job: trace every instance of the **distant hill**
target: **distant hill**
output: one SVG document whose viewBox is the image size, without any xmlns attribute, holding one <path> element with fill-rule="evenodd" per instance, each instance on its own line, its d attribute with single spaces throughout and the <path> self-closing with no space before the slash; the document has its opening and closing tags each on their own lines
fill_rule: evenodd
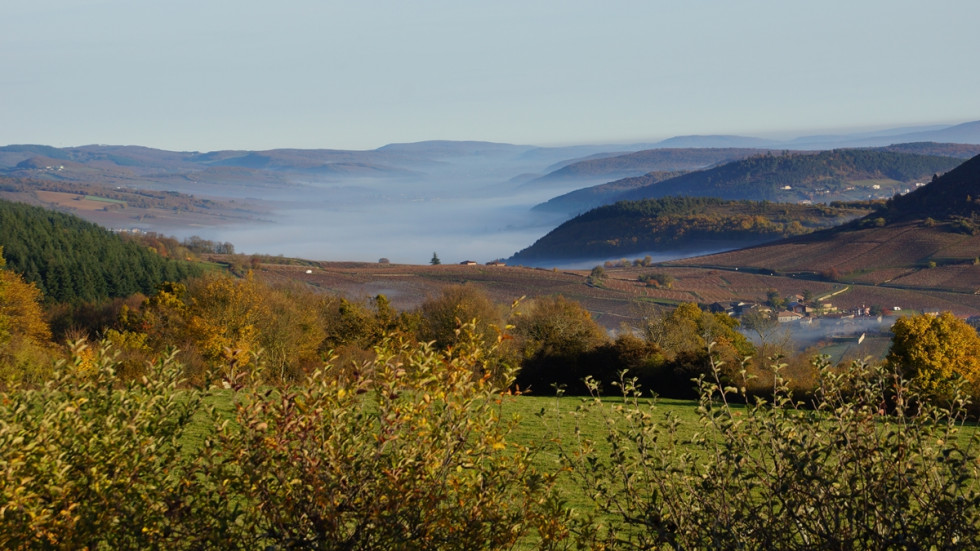
<svg viewBox="0 0 980 551">
<path fill-rule="evenodd" d="M 968 159 L 980 154 L 980 145 L 974 144 L 945 143 L 929 142 L 913 142 L 911 143 L 898 143 L 878 148 L 876 150 L 926 155 L 952 157 L 962 159 Z"/>
<path fill-rule="evenodd" d="M 657 143 L 656 147 L 671 148 L 770 148 L 778 146 L 778 141 L 760 138 L 734 135 L 687 135 L 669 138 Z"/>
<path fill-rule="evenodd" d="M 546 213 L 563 213 L 569 215 L 581 214 L 597 207 L 615 203 L 619 197 L 632 190 L 678 177 L 688 172 L 680 171 L 678 172 L 650 172 L 641 177 L 620 179 L 612 182 L 584 188 L 561 195 L 534 206 L 531 210 Z"/>
<path fill-rule="evenodd" d="M 124 242 L 118 235 L 74 216 L 22 204 L 0 200 L 0 244 L 9 269 L 22 274 L 27 281 L 35 283 L 47 299 L 59 302 L 94 301 L 110 297 L 124 297 L 139 292 L 149 295 L 160 282 L 182 280 L 201 271 L 198 266 L 187 262 L 164 258 L 144 247 L 132 242 Z"/>
<path fill-rule="evenodd" d="M 927 218 L 938 220 L 947 220 L 965 218 L 973 218 L 980 213 L 980 154 L 942 176 L 938 177 L 929 184 L 901 197 L 897 197 L 890 201 L 884 215 L 890 221 L 921 220 Z"/>
<path fill-rule="evenodd" d="M 669 180 L 647 184 L 619 195 L 619 200 L 634 200 L 679 195 L 790 202 L 805 200 L 826 202 L 833 200 L 853 200 L 886 197 L 903 192 L 914 182 L 927 181 L 935 174 L 944 172 L 959 164 L 961 159 L 864 149 L 830 150 L 814 154 L 790 153 L 779 155 L 766 154 L 730 163 L 711 169 L 689 173 Z"/>
<path fill-rule="evenodd" d="M 896 145 L 873 149 L 841 150 L 815 153 L 787 152 L 777 155 L 768 152 L 710 169 L 685 173 L 652 172 L 638 177 L 625 178 L 567 193 L 535 206 L 534 210 L 544 212 L 581 213 L 595 207 L 620 201 L 674 195 L 713 196 L 730 199 L 827 202 L 889 197 L 912 189 L 910 183 L 927 181 L 932 175 L 956 166 L 963 159 L 980 153 L 980 146 L 955 144 L 940 144 L 928 142 Z M 651 152 L 644 151 L 624 157 L 640 157 Z M 733 151 L 759 151 L 755 150 L 728 150 Z"/>
<path fill-rule="evenodd" d="M 767 152 L 765 149 L 735 148 L 667 148 L 663 149 L 652 149 L 617 155 L 586 159 L 572 163 L 530 182 L 529 187 L 556 182 L 610 181 L 627 177 L 643 175 L 652 172 L 688 171 L 701 169 Z"/>
<path fill-rule="evenodd" d="M 973 121 L 940 129 L 902 134 L 896 137 L 892 137 L 893 143 L 902 142 L 918 142 L 916 141 L 946 142 L 964 144 L 980 144 L 980 121 Z"/>
<path fill-rule="evenodd" d="M 511 261 L 520 262 L 620 257 L 642 253 L 688 252 L 744 246 L 810 232 L 816 229 L 836 225 L 862 216 L 873 208 L 869 204 L 840 206 L 787 204 L 744 201 L 729 201 L 713 198 L 669 197 L 658 199 L 619 202 L 613 205 L 597 208 L 566 222 L 540 239 L 530 247 L 515 254 Z"/>
<path fill-rule="evenodd" d="M 980 292 L 980 201 L 980 159 L 979 155 L 913 192 L 889 201 L 886 208 L 839 227 L 750 248 L 673 262 L 677 264 L 763 270 L 767 272 L 797 274 L 801 276 L 843 282 L 850 282 L 908 289 L 945 289 L 968 293 Z"/>
</svg>

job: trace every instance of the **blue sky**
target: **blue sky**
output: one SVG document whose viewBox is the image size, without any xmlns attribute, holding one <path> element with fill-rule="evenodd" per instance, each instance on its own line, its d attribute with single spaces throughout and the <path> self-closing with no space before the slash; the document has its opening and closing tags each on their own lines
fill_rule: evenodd
<svg viewBox="0 0 980 551">
<path fill-rule="evenodd" d="M 965 0 L 907 1 L 903 0 L 739 1 L 692 0 L 583 2 L 572 0 L 417 1 L 211 0 L 6 0 L 0 10 L 0 144 L 29 143 L 69 146 L 94 143 L 135 144 L 177 150 L 264 149 L 280 147 L 367 149 L 390 143 L 433 139 L 480 140 L 542 145 L 655 140 L 685 134 L 775 135 L 980 120 L 980 71 L 975 70 L 980 44 L 980 2 Z"/>
</svg>

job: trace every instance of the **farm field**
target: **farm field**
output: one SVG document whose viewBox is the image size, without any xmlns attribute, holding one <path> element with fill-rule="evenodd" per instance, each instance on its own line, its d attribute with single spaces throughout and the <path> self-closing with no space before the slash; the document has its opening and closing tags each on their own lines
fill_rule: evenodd
<svg viewBox="0 0 980 551">
<path fill-rule="evenodd" d="M 971 291 L 932 287 L 936 282 L 953 285 L 980 270 L 974 266 L 940 267 L 915 273 L 919 280 L 897 280 L 881 286 L 858 282 L 839 283 L 809 279 L 809 274 L 771 275 L 759 271 L 717 266 L 681 266 L 671 265 L 604 269 L 607 277 L 600 287 L 587 284 L 588 270 L 554 270 L 509 266 L 416 265 L 320 262 L 305 261 L 294 265 L 262 263 L 256 265 L 256 276 L 271 283 L 296 282 L 353 299 L 362 299 L 384 293 L 398 310 L 413 309 L 448 285 L 467 284 L 479 286 L 496 302 L 506 305 L 524 297 L 559 295 L 580 302 L 600 324 L 609 329 L 617 329 L 622 323 L 637 324 L 656 307 L 670 307 L 687 301 L 707 305 L 716 302 L 741 301 L 763 301 L 771 288 L 785 296 L 793 296 L 805 290 L 841 309 L 878 305 L 885 309 L 902 308 L 891 315 L 914 311 L 950 311 L 959 316 L 980 315 L 980 296 Z M 642 274 L 668 273 L 674 280 L 669 289 L 648 286 L 638 280 Z M 898 285 L 901 281 L 923 282 L 919 285 Z M 945 273 L 950 274 L 948 278 L 938 279 Z"/>
<path fill-rule="evenodd" d="M 879 284 L 887 283 L 912 271 L 930 270 L 920 278 L 918 286 L 924 288 L 973 292 L 980 288 L 980 267 L 974 267 L 973 263 L 980 250 L 980 236 L 954 232 L 942 225 L 930 227 L 918 222 L 905 222 L 882 227 L 827 234 L 821 232 L 760 246 L 668 263 L 676 265 L 754 268 L 776 272 L 815 275 L 833 270 L 840 281 Z M 943 272 L 947 269 L 956 269 L 956 277 L 946 277 Z M 930 262 L 935 262 L 936 268 L 928 268 Z"/>
</svg>

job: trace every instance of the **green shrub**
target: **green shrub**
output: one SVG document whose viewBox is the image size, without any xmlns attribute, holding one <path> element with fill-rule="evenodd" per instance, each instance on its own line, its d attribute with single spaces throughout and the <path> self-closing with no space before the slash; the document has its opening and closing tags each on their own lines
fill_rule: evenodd
<svg viewBox="0 0 980 551">
<path fill-rule="evenodd" d="M 115 371 L 116 361 L 107 348 L 92 349 L 80 343 L 73 346 L 73 361 L 59 366 L 52 380 L 40 389 L 0 393 L 0 549 L 144 549 L 151 548 L 186 549 L 227 546 L 229 530 L 221 528 L 231 510 L 221 491 L 210 486 L 200 461 L 206 454 L 191 458 L 184 450 L 185 437 L 195 415 L 202 407 L 203 394 L 178 390 L 179 370 L 168 357 L 157 362 L 143 380 L 121 386 Z"/>
<path fill-rule="evenodd" d="M 618 549 L 971 549 L 980 536 L 980 496 L 978 492 L 976 440 L 962 445 L 958 430 L 964 418 L 964 402 L 957 399 L 949 409 L 930 406 L 897 374 L 883 367 L 856 363 L 844 370 L 834 370 L 822 359 L 820 386 L 810 407 L 792 400 L 790 390 L 778 374 L 771 397 L 743 407 L 731 402 L 733 398 L 748 400 L 744 389 L 722 388 L 716 363 L 714 381 L 702 377 L 699 412 L 701 429 L 692 439 L 680 436 L 678 420 L 670 413 L 660 414 L 654 401 L 646 400 L 629 380 L 622 381 L 623 401 L 586 400 L 579 412 L 604 410 L 608 426 L 607 443 L 585 440 L 563 452 L 568 467 L 598 508 L 593 522 L 582 521 L 577 532 L 588 546 Z"/>
<path fill-rule="evenodd" d="M 75 345 L 70 363 L 61 365 L 52 381 L 40 389 L 0 393 L 0 549 L 500 549 L 534 541 L 547 550 L 565 538 L 564 511 L 554 491 L 555 475 L 532 467 L 533 449 L 510 437 L 520 419 L 503 415 L 504 388 L 493 381 L 498 372 L 485 363 L 495 350 L 482 347 L 472 324 L 463 326 L 451 352 L 384 339 L 372 360 L 353 366 L 326 365 L 297 386 L 277 388 L 266 385 L 260 366 L 229 375 L 213 390 L 182 388 L 181 368 L 170 356 L 157 361 L 139 381 L 119 377 L 111 349 Z"/>
<path fill-rule="evenodd" d="M 302 385 L 279 392 L 250 385 L 238 393 L 237 432 L 223 432 L 218 446 L 228 452 L 227 460 L 242 471 L 236 486 L 249 503 L 247 524 L 260 527 L 261 544 L 278 549 L 507 549 L 529 534 L 540 532 L 545 543 L 560 535 L 552 493 L 553 476 L 535 471 L 531 465 L 532 449 L 508 438 L 518 419 L 504 417 L 501 411 L 501 388 L 493 384 L 489 370 L 483 378 L 472 376 L 487 351 L 479 347 L 470 324 L 456 349 L 442 352 L 425 345 L 404 346 L 389 340 L 378 347 L 376 360 L 340 374 L 329 368 L 315 372 Z"/>
</svg>

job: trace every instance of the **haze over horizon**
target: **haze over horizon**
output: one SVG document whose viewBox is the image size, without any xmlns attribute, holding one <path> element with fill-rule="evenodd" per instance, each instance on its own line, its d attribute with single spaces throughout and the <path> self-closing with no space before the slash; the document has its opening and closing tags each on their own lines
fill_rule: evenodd
<svg viewBox="0 0 980 551">
<path fill-rule="evenodd" d="M 407 4 L 388 1 L 364 3 L 299 0 L 285 4 L 176 0 L 164 4 L 115 0 L 81 3 L 64 0 L 16 0 L 6 3 L 0 25 L 0 144 L 37 143 L 62 147 L 98 143 L 189 150 L 304 148 L 373 149 L 389 143 L 431 140 L 479 140 L 534 145 L 655 141 L 679 134 L 735 134 L 768 137 L 961 122 L 980 119 L 974 91 L 980 87 L 980 75 L 965 63 L 980 46 L 973 22 L 980 16 L 980 3 L 958 0 L 926 5 L 910 1 L 790 3 L 772 1 L 675 3 L 627 1 L 613 3 L 504 1 L 487 4 L 429 1 Z"/>
</svg>

